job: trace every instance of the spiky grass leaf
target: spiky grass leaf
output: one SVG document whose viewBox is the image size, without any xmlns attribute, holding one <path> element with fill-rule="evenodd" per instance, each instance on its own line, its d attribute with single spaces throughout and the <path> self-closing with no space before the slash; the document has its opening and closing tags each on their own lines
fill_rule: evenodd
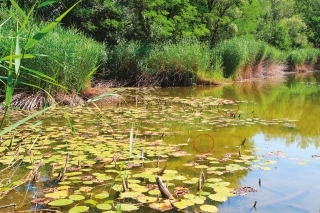
<svg viewBox="0 0 320 213">
<path fill-rule="evenodd" d="M 5 20 L 5 21 L 0 24 L 0 28 L 9 20 L 12 18 L 10 16 L 9 18 Z"/>
<path fill-rule="evenodd" d="M 25 46 L 24 49 L 27 50 L 34 46 L 35 45 L 49 32 L 68 14 L 75 6 L 81 2 L 81 0 L 80 0 L 71 7 L 65 12 L 48 25 L 41 30 L 32 37 Z"/>
<path fill-rule="evenodd" d="M 5 61 L 7 61 L 11 59 L 23 59 L 21 58 L 27 59 L 39 57 L 45 57 L 48 55 L 38 54 L 27 54 L 21 55 L 23 54 L 19 54 L 17 55 L 12 55 L 6 56 L 2 58 L 0 58 L 0 62 Z"/>
<path fill-rule="evenodd" d="M 19 36 L 18 34 L 16 38 L 15 54 L 15 55 L 19 55 L 21 54 L 21 50 L 19 42 L 20 41 Z M 15 70 L 15 74 L 18 75 L 20 67 L 21 62 L 21 58 L 16 58 L 15 60 L 14 58 Z M 18 26 L 18 22 L 17 25 L 17 31 L 19 30 Z"/>
<path fill-rule="evenodd" d="M 68 124 L 74 138 L 76 138 L 75 130 L 71 120 L 68 114 L 65 114 L 65 118 L 66 118 Z"/>
<path fill-rule="evenodd" d="M 130 143 L 129 149 L 129 153 L 130 159 L 132 155 L 133 143 L 133 123 L 131 128 L 130 135 L 130 139 L 129 143 L 130 141 L 129 145 Z"/>
<path fill-rule="evenodd" d="M 41 3 L 38 7 L 39 8 L 47 6 L 52 4 L 58 2 L 58 0 L 48 0 L 46 1 Z"/>
<path fill-rule="evenodd" d="M 21 66 L 22 69 L 27 71 L 29 76 L 30 76 L 34 77 L 51 84 L 61 88 L 66 91 L 67 90 L 66 87 L 56 82 L 56 80 L 45 74 L 39 71 L 38 71 L 28 68 Z"/>
<path fill-rule="evenodd" d="M 77 93 L 81 93 L 79 92 L 83 89 L 84 85 L 89 81 L 87 80 L 90 80 L 94 73 L 95 73 L 99 66 L 97 67 L 96 67 L 87 74 L 84 81 L 81 83 L 77 89 Z"/>
<path fill-rule="evenodd" d="M 24 118 L 9 126 L 5 128 L 1 131 L 0 132 L 0 136 L 2 136 L 7 133 L 15 129 L 19 126 L 23 124 L 33 118 L 45 112 L 53 107 L 55 105 L 51 106 L 42 110 L 36 112 Z"/>
<path fill-rule="evenodd" d="M 113 96 L 118 96 L 118 94 L 108 93 L 110 94 L 105 93 L 105 94 L 100 95 L 92 98 L 86 101 L 89 102 L 93 102 L 97 101 L 106 97 Z"/>
<path fill-rule="evenodd" d="M 6 107 L 8 108 L 10 106 L 12 99 L 14 87 L 13 73 L 12 64 L 13 59 L 12 54 L 13 44 L 11 41 L 11 53 L 9 59 L 9 64 L 7 78 L 6 91 L 6 95 L 5 99 Z M 5 113 L 4 117 L 5 117 L 6 113 Z M 6 111 L 7 113 L 7 110 Z"/>
<path fill-rule="evenodd" d="M 27 16 L 17 3 L 13 0 L 10 0 L 10 1 L 12 5 L 20 14 L 21 15 L 22 15 L 24 19 L 27 19 Z"/>
</svg>

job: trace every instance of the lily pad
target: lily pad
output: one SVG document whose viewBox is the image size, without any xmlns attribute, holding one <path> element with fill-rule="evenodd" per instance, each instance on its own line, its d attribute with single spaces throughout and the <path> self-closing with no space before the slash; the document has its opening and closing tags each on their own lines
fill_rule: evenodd
<svg viewBox="0 0 320 213">
<path fill-rule="evenodd" d="M 90 208 L 86 206 L 76 206 L 72 208 L 69 210 L 69 213 L 80 213 L 85 212 Z"/>
<path fill-rule="evenodd" d="M 195 204 L 189 201 L 191 200 L 181 199 L 183 200 L 173 203 L 173 206 L 177 208 L 178 209 L 184 209 L 188 207 L 189 206 L 191 206 Z"/>
<path fill-rule="evenodd" d="M 210 194 L 209 197 L 210 199 L 215 201 L 224 202 L 228 199 L 228 197 L 221 193 L 216 193 L 218 194 Z"/>
<path fill-rule="evenodd" d="M 142 195 L 137 197 L 137 201 L 141 203 L 152 203 L 157 201 L 157 198 L 155 197 L 148 196 Z"/>
<path fill-rule="evenodd" d="M 55 206 L 65 206 L 73 203 L 75 201 L 68 199 L 57 199 L 59 200 L 55 200 L 49 203 L 48 204 L 48 205 Z"/>
<path fill-rule="evenodd" d="M 120 205 L 122 211 L 133 211 L 138 210 L 138 207 L 137 206 L 132 204 L 128 204 L 122 203 L 121 206 Z"/>
<path fill-rule="evenodd" d="M 141 196 L 141 192 L 133 192 L 127 191 L 129 192 L 124 192 L 120 194 L 120 199 L 129 198 L 135 198 L 139 196 L 140 194 Z"/>
<path fill-rule="evenodd" d="M 97 199 L 103 199 L 109 197 L 109 193 L 107 192 L 102 192 L 104 193 L 96 194 L 94 197 Z"/>
<path fill-rule="evenodd" d="M 171 204 L 168 200 L 166 200 L 162 202 L 151 203 L 149 206 L 151 208 L 156 210 L 163 211 L 171 210 L 173 208 Z"/>
<path fill-rule="evenodd" d="M 97 204 L 96 207 L 97 208 L 101 210 L 108 210 L 112 209 L 112 206 L 110 204 L 106 203 L 101 203 L 103 204 Z"/>
<path fill-rule="evenodd" d="M 218 208 L 216 206 L 210 205 L 203 205 L 199 207 L 201 208 L 200 209 L 205 212 L 216 213 L 218 212 Z"/>
<path fill-rule="evenodd" d="M 68 191 L 66 190 L 60 190 L 62 191 L 58 191 L 50 193 L 45 194 L 45 197 L 56 199 L 60 198 L 64 198 L 68 196 Z"/>
<path fill-rule="evenodd" d="M 96 206 L 98 202 L 92 199 L 88 199 L 90 200 L 86 200 L 85 203 L 90 204 Z"/>
<path fill-rule="evenodd" d="M 70 199 L 74 201 L 77 201 L 85 199 L 86 198 L 82 195 L 78 195 L 74 194 L 75 195 L 70 195 L 69 198 Z"/>
</svg>

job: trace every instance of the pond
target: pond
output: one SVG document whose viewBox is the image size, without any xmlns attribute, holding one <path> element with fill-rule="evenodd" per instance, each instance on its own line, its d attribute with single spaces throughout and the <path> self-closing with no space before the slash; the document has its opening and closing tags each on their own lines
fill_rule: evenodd
<svg viewBox="0 0 320 213">
<path fill-rule="evenodd" d="M 170 212 L 252 212 L 319 212 L 320 205 L 315 201 L 320 194 L 318 179 L 320 172 L 320 127 L 319 123 L 320 111 L 320 73 L 298 75 L 288 75 L 281 79 L 274 79 L 240 82 L 217 87 L 160 88 L 119 88 L 112 91 L 122 96 L 122 102 L 113 104 L 96 103 L 85 106 L 70 108 L 52 108 L 44 114 L 2 138 L 0 144 L 0 182 L 0 211 L 5 212 L 44 209 L 48 211 L 75 212 L 159 212 L 160 210 Z M 158 176 L 173 197 L 170 201 L 162 198 L 156 180 Z M 11 119 L 17 119 L 26 112 L 15 111 Z"/>
</svg>

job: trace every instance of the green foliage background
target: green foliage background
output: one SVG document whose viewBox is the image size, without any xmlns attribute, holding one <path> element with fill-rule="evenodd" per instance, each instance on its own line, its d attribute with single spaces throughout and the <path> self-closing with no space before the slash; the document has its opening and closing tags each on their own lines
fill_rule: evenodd
<svg viewBox="0 0 320 213">
<path fill-rule="evenodd" d="M 46 44 L 35 50 L 40 53 L 50 55 L 50 59 L 37 59 L 30 62 L 32 66 L 39 65 L 44 72 L 72 90 L 79 86 L 88 72 L 100 63 L 98 73 L 103 74 L 103 78 L 115 78 L 127 81 L 129 85 L 134 85 L 143 76 L 150 76 L 164 85 L 177 85 L 168 83 L 177 80 L 182 84 L 190 85 L 199 77 L 207 79 L 235 78 L 239 70 L 265 62 L 270 63 L 282 63 L 292 67 L 306 63 L 313 65 L 317 64 L 320 32 L 320 13 L 318 9 L 320 5 L 320 0 L 285 0 L 174 0 L 170 1 L 160 0 L 82 0 L 62 21 L 62 26 L 58 34 L 53 33 L 60 42 L 54 43 L 53 39 L 48 39 Z M 39 8 L 34 16 L 35 24 L 40 26 L 43 22 L 49 22 L 74 4 L 77 0 L 64 0 Z M 18 4 L 26 11 L 30 10 L 34 2 L 23 0 L 17 0 Z M 2 1 L 0 5 L 2 9 L 10 8 L 10 1 Z M 96 40 L 99 44 L 88 40 L 85 36 Z M 105 58 L 104 62 L 101 66 L 101 58 Z M 3 44 L 8 50 L 9 44 Z M 7 17 L 1 16 L 2 21 Z M 6 31 L 5 27 L 0 30 Z"/>
</svg>

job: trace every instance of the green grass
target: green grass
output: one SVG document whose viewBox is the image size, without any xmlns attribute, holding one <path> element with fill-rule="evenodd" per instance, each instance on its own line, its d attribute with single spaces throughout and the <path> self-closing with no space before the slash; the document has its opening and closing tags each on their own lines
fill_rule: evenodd
<svg viewBox="0 0 320 213">
<path fill-rule="evenodd" d="M 84 36 L 84 35 L 75 29 L 64 29 L 59 25 L 47 32 L 45 32 L 46 36 L 41 37 L 41 42 L 37 43 L 35 39 L 28 40 L 29 32 L 40 32 L 47 27 L 48 23 L 37 23 L 31 20 L 27 24 L 29 31 L 21 29 L 19 33 L 20 46 L 25 49 L 27 48 L 29 53 L 38 53 L 47 56 L 43 57 L 38 57 L 31 59 L 21 59 L 21 66 L 40 72 L 45 75 L 49 76 L 56 81 L 56 85 L 49 82 L 38 76 L 33 75 L 25 70 L 21 69 L 20 75 L 18 76 L 20 80 L 29 85 L 34 85 L 37 89 L 42 88 L 50 93 L 61 92 L 63 87 L 70 91 L 77 91 L 84 81 L 89 81 L 91 76 L 95 72 L 92 72 L 105 57 L 105 49 L 104 45 Z M 17 37 L 16 20 L 12 18 L 4 23 L 0 30 L 0 56 L 10 55 L 12 43 Z M 0 7 L 0 17 L 10 17 L 10 14 L 15 14 L 14 9 L 9 11 Z M 7 70 L 0 66 L 0 76 L 7 76 Z"/>
</svg>

